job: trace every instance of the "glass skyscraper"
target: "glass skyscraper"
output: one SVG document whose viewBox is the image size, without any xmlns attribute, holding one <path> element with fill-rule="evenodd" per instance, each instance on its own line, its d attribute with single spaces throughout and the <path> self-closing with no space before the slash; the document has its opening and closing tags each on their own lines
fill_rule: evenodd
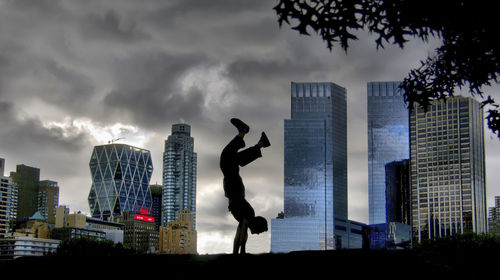
<svg viewBox="0 0 500 280">
<path fill-rule="evenodd" d="M 150 151 L 124 144 L 109 144 L 94 147 L 89 164 L 92 180 L 92 184 L 88 198 L 90 210 L 92 217 L 105 220 L 109 217 L 114 216 L 122 216 L 125 211 L 137 212 L 141 209 L 148 209 L 150 212 L 152 205 L 152 199 L 149 184 L 153 169 L 152 161 Z"/>
<path fill-rule="evenodd" d="M 166 227 L 167 223 L 171 221 L 177 221 L 178 213 L 187 208 L 194 216 L 194 222 L 196 215 L 196 185 L 197 163 L 197 155 L 194 151 L 194 140 L 191 136 L 191 127 L 186 124 L 174 124 L 172 127 L 172 133 L 165 142 L 163 158 L 163 172 L 162 213 L 162 226 Z"/>
<path fill-rule="evenodd" d="M 427 112 L 423 108 L 413 109 L 410 118 L 410 174 L 413 236 L 416 241 L 451 235 L 455 233 L 473 232 L 482 233 L 487 232 L 487 218 L 485 168 L 484 137 L 483 125 L 484 117 L 480 103 L 471 98 L 455 97 L 444 100 L 436 100 L 429 106 Z"/>
<path fill-rule="evenodd" d="M 368 180 L 369 202 L 369 224 L 375 224 L 386 223 L 387 212 L 386 207 L 386 164 L 395 161 L 400 161 L 409 158 L 409 136 L 408 119 L 409 113 L 407 107 L 404 102 L 403 93 L 399 88 L 400 82 L 369 82 L 367 85 L 367 104 L 368 136 Z"/>
<path fill-rule="evenodd" d="M 291 119 L 285 120 L 284 139 L 284 214 L 282 218 L 272 219 L 271 224 L 271 252 L 286 252 L 294 250 L 322 250 L 338 248 L 349 242 L 346 232 L 347 216 L 347 131 L 346 108 L 346 89 L 333 83 L 291 83 Z"/>
</svg>

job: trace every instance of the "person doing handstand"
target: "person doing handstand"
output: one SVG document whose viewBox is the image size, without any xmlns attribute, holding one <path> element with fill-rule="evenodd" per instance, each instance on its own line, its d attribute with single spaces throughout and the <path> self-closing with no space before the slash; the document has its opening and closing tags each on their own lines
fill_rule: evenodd
<svg viewBox="0 0 500 280">
<path fill-rule="evenodd" d="M 255 145 L 241 151 L 238 151 L 245 147 L 244 137 L 249 131 L 249 126 L 240 120 L 233 117 L 230 121 L 238 130 L 238 134 L 229 142 L 223 150 L 220 157 L 220 167 L 224 176 L 223 185 L 225 197 L 228 197 L 228 209 L 232 214 L 234 218 L 238 221 L 238 225 L 233 245 L 233 254 L 246 254 L 246 244 L 248 237 L 247 229 L 249 228 L 252 234 L 259 234 L 268 230 L 267 220 L 260 216 L 255 216 L 254 210 L 245 198 L 245 188 L 242 179 L 239 174 L 239 167 L 245 166 L 258 158 L 262 157 L 261 148 L 269 147 L 270 143 L 265 133 L 263 131 L 259 142 Z"/>
</svg>

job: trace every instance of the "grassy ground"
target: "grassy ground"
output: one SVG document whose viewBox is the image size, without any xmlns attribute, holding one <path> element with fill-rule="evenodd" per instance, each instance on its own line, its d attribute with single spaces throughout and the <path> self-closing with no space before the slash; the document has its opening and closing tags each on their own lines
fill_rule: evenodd
<svg viewBox="0 0 500 280">
<path fill-rule="evenodd" d="M 455 251 L 442 252 L 413 250 L 395 251 L 357 250 L 325 251 L 307 251 L 282 254 L 265 254 L 238 256 L 224 255 L 139 255 L 106 257 L 102 256 L 59 256 L 32 258 L 20 258 L 16 260 L 0 263 L 0 271 L 19 273 L 20 276 L 30 274 L 41 276 L 57 275 L 75 277 L 81 276 L 102 279 L 118 279 L 131 276 L 140 276 L 142 280 L 147 278 L 176 279 L 319 279 L 345 277 L 345 279 L 488 279 L 491 271 L 497 271 L 497 256 L 492 256 L 499 251 L 484 249 Z"/>
</svg>

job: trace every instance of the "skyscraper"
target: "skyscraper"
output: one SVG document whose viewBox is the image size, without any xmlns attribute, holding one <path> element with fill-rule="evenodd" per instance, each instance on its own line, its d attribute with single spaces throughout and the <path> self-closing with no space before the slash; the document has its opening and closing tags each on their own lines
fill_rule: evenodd
<svg viewBox="0 0 500 280">
<path fill-rule="evenodd" d="M 191 128 L 188 124 L 174 124 L 170 135 L 165 142 L 163 158 L 163 172 L 162 213 L 162 221 L 161 225 L 165 227 L 168 222 L 177 220 L 179 212 L 187 208 L 194 216 L 194 224 L 195 226 L 196 208 L 196 185 L 197 163 L 197 155 L 194 151 L 194 141 L 190 134 Z"/>
<path fill-rule="evenodd" d="M 284 141 L 284 213 L 283 218 L 273 219 L 271 223 L 271 252 L 285 252 L 295 250 L 322 250 L 340 248 L 348 244 L 348 238 L 346 234 L 347 216 L 347 135 L 346 106 L 346 89 L 333 83 L 291 83 L 291 119 L 285 120 Z"/>
<path fill-rule="evenodd" d="M 400 82 L 368 82 L 367 88 L 368 152 L 368 179 L 369 201 L 369 224 L 375 224 L 386 223 L 386 180 L 385 165 L 391 162 L 404 160 L 409 158 L 409 147 L 408 110 L 404 102 L 403 96 L 403 92 L 399 90 Z"/>
<path fill-rule="evenodd" d="M 473 232 L 482 233 L 487 231 L 487 211 L 486 200 L 483 113 L 480 103 L 470 98 L 460 97 L 456 97 L 443 100 L 435 100 L 426 112 L 423 108 L 413 109 L 410 118 L 410 153 L 412 221 L 414 240 L 419 241 L 436 237 L 447 236 L 456 233 Z"/>
<path fill-rule="evenodd" d="M 138 210 L 145 209 L 150 212 L 152 204 L 151 191 L 150 193 L 149 184 L 153 169 L 152 161 L 150 151 L 124 144 L 109 144 L 94 147 L 89 164 L 92 180 L 92 184 L 88 198 L 90 210 L 92 217 L 105 220 L 112 216 L 120 216 L 126 211 L 137 212 Z"/>
</svg>

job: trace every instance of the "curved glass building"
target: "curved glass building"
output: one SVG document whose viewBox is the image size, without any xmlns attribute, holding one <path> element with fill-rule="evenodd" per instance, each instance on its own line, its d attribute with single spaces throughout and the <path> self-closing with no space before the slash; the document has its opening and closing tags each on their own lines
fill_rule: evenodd
<svg viewBox="0 0 500 280">
<path fill-rule="evenodd" d="M 150 209 L 152 206 L 152 199 L 149 184 L 153 169 L 152 161 L 150 151 L 124 144 L 109 144 L 107 145 L 95 146 L 89 163 L 92 180 L 92 185 L 88 198 L 90 210 L 92 217 L 106 220 L 110 216 L 121 216 L 124 211 L 132 211 L 143 208 Z"/>
</svg>

